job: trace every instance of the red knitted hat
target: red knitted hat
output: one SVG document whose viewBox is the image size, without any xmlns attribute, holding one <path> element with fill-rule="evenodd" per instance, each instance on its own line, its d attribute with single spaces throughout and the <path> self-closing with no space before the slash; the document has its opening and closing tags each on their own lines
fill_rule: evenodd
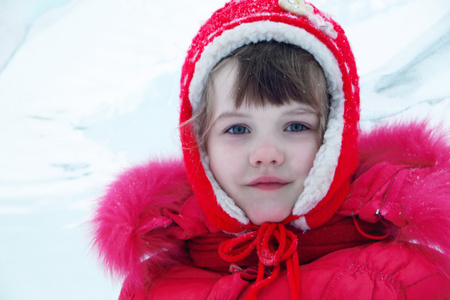
<svg viewBox="0 0 450 300">
<path fill-rule="evenodd" d="M 300 0 L 234 0 L 215 12 L 211 17 L 200 29 L 193 41 L 182 69 L 181 88 L 181 102 L 180 125 L 191 119 L 192 114 L 199 106 L 208 76 L 215 65 L 234 50 L 246 44 L 272 40 L 296 45 L 311 53 L 323 69 L 331 99 L 329 119 L 322 144 L 317 154 L 312 168 L 305 182 L 304 190 L 297 201 L 289 218 L 295 227 L 306 230 L 320 226 L 330 219 L 342 203 L 348 192 L 350 178 L 357 165 L 357 147 L 359 112 L 359 93 L 358 78 L 354 58 L 344 31 L 336 22 L 313 6 Z M 246 215 L 220 187 L 212 175 L 203 153 L 198 149 L 193 128 L 188 126 L 181 126 L 181 137 L 184 159 L 189 179 L 202 209 L 210 222 L 216 227 L 224 231 L 238 233 L 253 226 Z"/>
</svg>

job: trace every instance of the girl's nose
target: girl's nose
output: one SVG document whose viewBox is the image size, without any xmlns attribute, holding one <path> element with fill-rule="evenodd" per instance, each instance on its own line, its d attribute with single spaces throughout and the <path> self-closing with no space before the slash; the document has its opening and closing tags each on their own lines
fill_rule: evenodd
<svg viewBox="0 0 450 300">
<path fill-rule="evenodd" d="M 263 165 L 282 165 L 285 158 L 283 152 L 273 143 L 264 143 L 256 148 L 250 155 L 250 164 L 255 167 Z"/>
</svg>

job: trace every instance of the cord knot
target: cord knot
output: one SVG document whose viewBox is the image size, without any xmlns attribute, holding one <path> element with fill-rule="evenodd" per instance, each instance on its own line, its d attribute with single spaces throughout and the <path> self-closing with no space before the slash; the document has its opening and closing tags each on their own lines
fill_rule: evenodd
<svg viewBox="0 0 450 300">
<path fill-rule="evenodd" d="M 298 299 L 299 293 L 299 264 L 297 250 L 298 240 L 296 235 L 285 227 L 283 223 L 270 223 L 266 222 L 260 226 L 258 230 L 245 233 L 222 243 L 219 247 L 219 254 L 221 258 L 228 262 L 237 262 L 242 260 L 248 256 L 255 248 L 259 259 L 256 281 L 246 299 L 255 299 L 259 290 L 272 282 L 277 278 L 280 271 L 280 263 L 285 262 L 286 264 L 292 299 Z M 273 267 L 272 274 L 265 278 L 266 271 L 266 267 Z"/>
</svg>

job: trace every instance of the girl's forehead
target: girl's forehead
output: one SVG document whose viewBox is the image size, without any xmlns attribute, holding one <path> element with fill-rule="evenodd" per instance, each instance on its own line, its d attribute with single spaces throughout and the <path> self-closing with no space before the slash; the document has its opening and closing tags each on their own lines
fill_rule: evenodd
<svg viewBox="0 0 450 300">
<path fill-rule="evenodd" d="M 229 102 L 234 105 L 234 99 L 236 84 L 238 66 L 236 60 L 226 60 L 216 69 L 212 72 L 211 77 L 212 86 L 211 95 L 209 100 L 212 107 L 219 105 L 225 105 Z"/>
<path fill-rule="evenodd" d="M 211 72 L 211 77 L 212 81 L 216 84 L 216 83 L 220 84 L 231 79 L 235 79 L 236 76 L 239 68 L 239 66 L 238 62 L 236 58 L 231 57 L 224 60 L 220 62 L 215 66 Z"/>
</svg>

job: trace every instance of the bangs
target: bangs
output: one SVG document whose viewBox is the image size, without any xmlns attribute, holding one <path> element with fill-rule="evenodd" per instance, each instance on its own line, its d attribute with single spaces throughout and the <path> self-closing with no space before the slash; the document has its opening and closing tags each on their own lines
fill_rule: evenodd
<svg viewBox="0 0 450 300">
<path fill-rule="evenodd" d="M 312 54 L 295 45 L 272 41 L 249 44 L 235 50 L 217 64 L 210 73 L 199 106 L 189 121 L 193 122 L 199 146 L 205 150 L 205 142 L 212 124 L 212 109 L 209 101 L 214 97 L 212 85 L 214 74 L 228 62 L 232 60 L 236 61 L 236 81 L 231 95 L 236 109 L 243 105 L 261 107 L 268 105 L 280 106 L 294 102 L 306 104 L 312 107 L 319 116 L 320 124 L 319 137 L 321 141 L 326 128 L 329 111 L 329 98 L 324 72 Z"/>
<path fill-rule="evenodd" d="M 321 68 L 312 55 L 308 52 L 294 45 L 275 42 L 259 42 L 261 43 L 247 45 L 234 51 L 230 56 L 238 61 L 238 71 L 233 96 L 236 108 L 240 107 L 244 102 L 250 106 L 259 106 L 272 105 L 279 106 L 293 102 L 298 102 L 307 104 L 314 108 L 321 116 L 324 112 L 324 106 L 328 101 L 325 77 Z"/>
</svg>

